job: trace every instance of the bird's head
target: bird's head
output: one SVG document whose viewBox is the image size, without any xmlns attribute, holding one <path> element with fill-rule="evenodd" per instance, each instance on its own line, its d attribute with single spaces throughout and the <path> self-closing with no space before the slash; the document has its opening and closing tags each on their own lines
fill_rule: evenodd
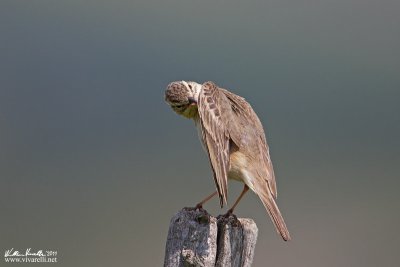
<svg viewBox="0 0 400 267">
<path fill-rule="evenodd" d="M 165 92 L 165 100 L 177 114 L 184 116 L 187 118 L 193 118 L 198 113 L 197 107 L 198 99 L 201 88 L 201 84 L 195 82 L 189 81 L 190 82 L 182 81 L 176 81 L 169 84 Z"/>
</svg>

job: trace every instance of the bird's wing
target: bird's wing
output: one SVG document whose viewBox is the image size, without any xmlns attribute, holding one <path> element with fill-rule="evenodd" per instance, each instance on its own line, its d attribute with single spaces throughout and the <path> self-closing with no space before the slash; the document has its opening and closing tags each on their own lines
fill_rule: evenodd
<svg viewBox="0 0 400 267">
<path fill-rule="evenodd" d="M 205 144 L 213 171 L 215 183 L 216 185 L 220 200 L 221 208 L 227 201 L 227 182 L 229 167 L 229 144 L 230 140 L 229 133 L 226 126 L 227 121 L 223 118 L 232 112 L 229 101 L 214 83 L 210 82 L 206 82 L 202 86 L 199 97 L 198 106 L 203 143 Z"/>
<path fill-rule="evenodd" d="M 224 89 L 219 90 L 224 93 L 231 103 L 232 109 L 235 114 L 238 117 L 238 121 L 242 122 L 244 125 L 239 124 L 241 123 L 232 124 L 228 124 L 230 137 L 236 144 L 240 146 L 242 142 L 243 138 L 243 129 L 248 129 L 246 130 L 251 131 L 251 135 L 257 140 L 252 148 L 254 151 L 257 150 L 260 154 L 262 162 L 264 166 L 263 170 L 258 170 L 263 174 L 262 178 L 266 179 L 270 191 L 275 198 L 277 197 L 277 191 L 275 177 L 272 163 L 269 152 L 269 149 L 261 122 L 249 103 L 243 98 L 229 91 Z M 245 127 L 249 124 L 252 125 L 251 129 Z"/>
</svg>

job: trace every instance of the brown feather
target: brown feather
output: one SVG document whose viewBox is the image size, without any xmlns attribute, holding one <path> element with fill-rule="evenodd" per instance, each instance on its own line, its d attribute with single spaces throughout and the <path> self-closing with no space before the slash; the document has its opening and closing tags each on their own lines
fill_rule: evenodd
<svg viewBox="0 0 400 267">
<path fill-rule="evenodd" d="M 213 170 L 215 183 L 219 194 L 221 208 L 227 201 L 227 183 L 229 167 L 229 142 L 230 140 L 228 131 L 224 122 L 226 121 L 221 117 L 233 112 L 228 109 L 224 109 L 227 107 L 230 109 L 228 100 L 211 81 L 203 84 L 199 97 L 198 106 L 202 132 L 202 138 L 208 153 L 211 165 Z"/>
<path fill-rule="evenodd" d="M 264 206 L 268 212 L 275 226 L 277 231 L 285 241 L 287 241 L 291 239 L 290 235 L 284 220 L 278 207 L 274 199 L 270 194 L 260 193 L 256 192 L 260 198 Z"/>
<path fill-rule="evenodd" d="M 277 189 L 273 166 L 270 158 L 269 149 L 261 122 L 249 103 L 244 98 L 224 89 L 220 89 L 230 101 L 232 108 L 236 115 L 233 119 L 240 123 L 233 124 L 229 124 L 229 134 L 236 144 L 243 149 L 247 149 L 249 152 L 253 151 L 252 154 L 257 154 L 261 156 L 260 162 L 262 165 L 262 170 L 257 170 L 264 173 L 262 175 L 267 182 L 272 194 L 276 199 L 277 195 Z M 257 139 L 257 148 L 247 143 L 243 144 L 244 134 L 244 130 L 246 127 L 250 127 L 251 134 Z M 253 153 L 257 150 L 259 153 Z"/>
</svg>

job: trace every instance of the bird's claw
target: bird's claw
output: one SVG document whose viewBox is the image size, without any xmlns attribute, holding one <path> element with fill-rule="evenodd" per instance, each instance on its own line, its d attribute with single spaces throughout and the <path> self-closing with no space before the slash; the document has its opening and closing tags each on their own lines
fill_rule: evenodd
<svg viewBox="0 0 400 267">
<path fill-rule="evenodd" d="M 231 209 L 229 209 L 225 214 L 218 216 L 218 217 L 222 216 L 220 217 L 228 218 L 233 215 L 233 216 L 237 217 L 233 214 L 233 210 Z"/>
<path fill-rule="evenodd" d="M 202 204 L 200 203 L 195 206 L 193 207 L 186 207 L 183 209 L 188 210 L 194 211 L 198 210 L 201 211 L 205 211 L 203 208 Z"/>
</svg>

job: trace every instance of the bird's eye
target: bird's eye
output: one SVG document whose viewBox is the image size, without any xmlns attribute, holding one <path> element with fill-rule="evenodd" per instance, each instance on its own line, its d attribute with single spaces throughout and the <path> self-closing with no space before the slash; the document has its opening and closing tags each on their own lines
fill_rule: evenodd
<svg viewBox="0 0 400 267">
<path fill-rule="evenodd" d="M 192 85 L 188 84 L 188 86 L 191 90 L 192 89 Z"/>
<path fill-rule="evenodd" d="M 178 109 L 183 107 L 185 105 L 174 105 L 175 108 L 179 108 Z"/>
</svg>

